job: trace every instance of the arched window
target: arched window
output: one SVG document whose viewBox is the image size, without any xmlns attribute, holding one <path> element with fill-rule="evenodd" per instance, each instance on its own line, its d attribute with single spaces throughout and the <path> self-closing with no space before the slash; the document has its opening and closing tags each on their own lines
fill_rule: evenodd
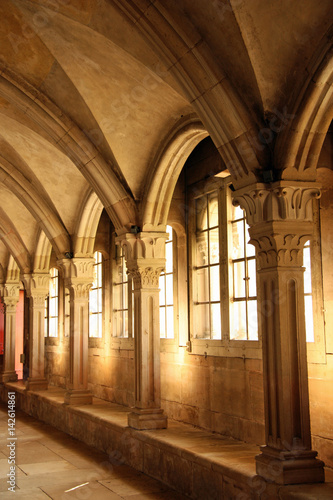
<svg viewBox="0 0 333 500">
<path fill-rule="evenodd" d="M 59 315 L 59 276 L 57 268 L 51 268 L 50 273 L 49 294 L 45 301 L 45 337 L 53 338 L 58 337 Z"/>
<path fill-rule="evenodd" d="M 174 286 L 174 232 L 171 226 L 167 226 L 166 231 L 170 236 L 166 242 L 166 264 L 165 271 L 161 273 L 159 282 L 160 292 L 160 338 L 174 338 L 174 292 L 173 294 Z"/>
<path fill-rule="evenodd" d="M 114 324 L 113 333 L 113 337 L 125 338 L 129 338 L 133 337 L 133 319 L 132 314 L 133 290 L 132 281 L 127 272 L 124 252 L 123 248 L 117 245 L 116 248 L 116 253 L 113 277 L 114 275 L 113 286 L 113 320 Z"/>
<path fill-rule="evenodd" d="M 103 308 L 102 306 L 103 302 L 102 279 L 102 256 L 101 252 L 94 252 L 94 258 L 95 262 L 94 265 L 94 280 L 93 285 L 89 293 L 89 338 L 102 338 L 102 320 Z"/>
</svg>

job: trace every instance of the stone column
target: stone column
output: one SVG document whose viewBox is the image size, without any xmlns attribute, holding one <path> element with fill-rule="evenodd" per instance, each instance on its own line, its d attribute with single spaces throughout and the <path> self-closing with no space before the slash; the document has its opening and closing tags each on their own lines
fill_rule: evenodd
<svg viewBox="0 0 333 500">
<path fill-rule="evenodd" d="M 24 275 L 23 280 L 29 301 L 29 376 L 26 382 L 26 386 L 27 390 L 46 390 L 48 387 L 48 383 L 45 377 L 45 335 L 45 299 L 49 290 L 50 273 L 35 273 L 30 275 Z"/>
<path fill-rule="evenodd" d="M 4 293 L 3 300 L 5 307 L 5 321 L 4 344 L 4 355 L 3 370 L 1 376 L 1 381 L 3 382 L 16 381 L 18 377 L 15 368 L 15 345 L 16 323 L 16 310 L 19 299 L 19 290 L 20 288 L 19 283 L 15 282 L 11 283 L 7 282 L 4 288 Z"/>
<path fill-rule="evenodd" d="M 261 447 L 261 454 L 256 457 L 256 469 L 258 474 L 271 481 L 281 484 L 324 482 L 324 463 L 316 458 L 317 452 L 311 449 L 305 322 L 303 272 L 303 246 L 311 237 L 313 229 L 312 216 L 312 199 L 320 196 L 319 186 L 315 183 L 278 181 L 270 185 L 258 184 L 234 192 L 234 203 L 245 209 L 248 223 L 250 227 L 250 242 L 256 246 L 258 272 L 257 277 L 260 296 L 258 297 L 259 319 L 263 348 L 263 365 L 265 412 L 266 445 Z"/>
<path fill-rule="evenodd" d="M 58 263 L 64 271 L 65 285 L 70 291 L 70 337 L 69 341 L 70 357 L 70 370 L 68 383 L 64 401 L 67 404 L 75 404 L 79 405 L 92 403 L 92 395 L 88 388 L 88 347 L 89 325 L 89 291 L 93 283 L 93 272 L 94 258 L 74 258 L 72 259 L 64 259 Z"/>
<path fill-rule="evenodd" d="M 125 251 L 127 269 L 133 280 L 134 286 L 134 334 L 135 356 L 135 409 L 129 414 L 128 421 L 129 426 L 138 429 L 159 429 L 167 427 L 167 418 L 161 409 L 160 392 L 160 337 L 159 314 L 159 276 L 165 266 L 165 242 L 168 237 L 167 233 L 150 233 L 142 232 L 137 235 L 127 234 L 123 239 L 119 240 Z"/>
</svg>

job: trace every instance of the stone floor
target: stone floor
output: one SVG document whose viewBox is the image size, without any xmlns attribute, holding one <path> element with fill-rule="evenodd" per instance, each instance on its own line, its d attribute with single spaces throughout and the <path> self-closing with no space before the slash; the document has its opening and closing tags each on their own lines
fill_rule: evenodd
<svg viewBox="0 0 333 500">
<path fill-rule="evenodd" d="M 8 422 L 7 407 L 1 402 L 0 407 L 0 496 L 1 500 L 12 499 L 51 500 L 64 500 L 68 499 L 87 500 L 91 499 L 106 500 L 141 500 L 145 499 L 168 500 L 181 500 L 187 498 L 148 476 L 128 466 L 115 461 L 111 463 L 107 454 L 95 450 L 47 424 L 40 422 L 20 411 L 16 411 L 15 434 L 16 438 L 15 445 L 16 477 L 15 494 L 8 490 L 7 475 L 9 471 L 8 456 L 10 452 L 8 445 Z"/>
</svg>

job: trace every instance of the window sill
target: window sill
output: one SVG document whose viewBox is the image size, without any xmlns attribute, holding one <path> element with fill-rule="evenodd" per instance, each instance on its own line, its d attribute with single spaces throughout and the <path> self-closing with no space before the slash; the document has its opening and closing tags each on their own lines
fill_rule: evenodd
<svg viewBox="0 0 333 500">
<path fill-rule="evenodd" d="M 240 357 L 254 359 L 262 359 L 262 346 L 261 341 L 241 340 L 220 340 L 198 339 L 192 339 L 188 347 L 188 352 L 191 354 L 208 356 L 231 357 Z"/>
<path fill-rule="evenodd" d="M 59 338 L 57 337 L 45 337 L 45 346 L 58 346 L 59 344 Z"/>
<path fill-rule="evenodd" d="M 134 338 L 133 338 L 132 338 L 112 337 L 110 343 L 111 350 L 112 349 L 119 349 L 130 350 L 134 350 Z"/>
<path fill-rule="evenodd" d="M 104 339 L 102 338 L 89 338 L 88 341 L 88 348 L 100 348 L 104 347 Z"/>
</svg>

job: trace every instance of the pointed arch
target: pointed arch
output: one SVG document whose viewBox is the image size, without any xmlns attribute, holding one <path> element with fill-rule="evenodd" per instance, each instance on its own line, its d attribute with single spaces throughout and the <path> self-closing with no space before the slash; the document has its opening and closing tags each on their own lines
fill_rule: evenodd
<svg viewBox="0 0 333 500">
<path fill-rule="evenodd" d="M 94 251 L 94 246 L 98 225 L 103 208 L 103 204 L 96 194 L 90 189 L 82 205 L 82 208 L 78 223 L 77 229 L 75 237 L 74 252 L 75 257 L 91 256 L 92 258 Z"/>
<path fill-rule="evenodd" d="M 29 253 L 23 242 L 16 229 L 2 209 L 0 207 L 0 237 L 7 248 L 12 258 L 14 258 L 16 262 L 22 273 L 27 273 L 31 271 L 31 258 Z"/>
<path fill-rule="evenodd" d="M 135 25 L 143 34 L 168 69 L 181 88 L 203 123 L 216 146 L 233 178 L 235 186 L 240 187 L 256 181 L 256 174 L 269 159 L 267 151 L 263 148 L 256 148 L 255 145 L 259 130 L 258 125 L 252 118 L 249 111 L 197 30 L 187 19 L 180 26 L 179 19 L 184 20 L 183 15 L 176 19 L 170 16 L 160 2 L 152 2 L 148 4 L 139 0 L 115 0 L 119 8 Z"/>
<path fill-rule="evenodd" d="M 27 178 L 20 172 L 15 167 L 12 163 L 0 155 L 0 174 L 2 174 L 2 183 L 20 200 L 35 219 L 36 221 L 46 234 L 52 243 L 58 258 L 61 258 L 65 253 L 71 249 L 71 241 L 67 231 L 60 218 L 55 211 Z"/>
<path fill-rule="evenodd" d="M 33 272 L 38 273 L 49 272 L 50 266 L 50 261 L 52 249 L 52 246 L 50 241 L 42 229 L 39 236 L 34 258 Z"/>
<path fill-rule="evenodd" d="M 48 135 L 50 143 L 62 151 L 77 167 L 98 195 L 118 232 L 126 232 L 131 226 L 137 222 L 137 214 L 134 200 L 125 189 L 112 169 L 85 134 L 53 103 L 43 94 L 26 82 L 17 82 L 14 77 L 7 72 L 2 71 L 0 78 L 0 96 L 25 113 Z"/>
<path fill-rule="evenodd" d="M 316 180 L 316 169 L 323 143 L 330 124 L 333 119 L 333 50 L 332 41 L 327 46 L 327 37 L 325 37 L 325 46 L 319 48 L 309 70 L 309 76 L 305 84 L 300 92 L 292 113 L 293 118 L 278 139 L 276 146 L 275 163 L 277 168 L 281 170 L 281 178 L 288 180 Z"/>
<path fill-rule="evenodd" d="M 188 117 L 178 123 L 162 145 L 158 154 L 155 160 L 155 167 L 147 188 L 143 202 L 143 230 L 145 231 L 163 229 L 164 231 L 167 220 L 169 209 L 176 184 L 181 171 L 189 155 L 198 143 L 203 139 L 209 135 L 203 124 L 196 118 L 192 117 Z"/>
<path fill-rule="evenodd" d="M 20 268 L 15 259 L 12 255 L 10 255 L 8 263 L 7 271 L 6 276 L 6 283 L 9 282 L 19 282 L 20 278 Z"/>
</svg>

